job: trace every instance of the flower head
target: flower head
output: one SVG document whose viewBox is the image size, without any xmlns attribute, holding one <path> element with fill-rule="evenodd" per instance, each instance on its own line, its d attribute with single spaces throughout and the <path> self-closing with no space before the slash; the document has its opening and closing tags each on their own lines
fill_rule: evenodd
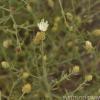
<svg viewBox="0 0 100 100">
<path fill-rule="evenodd" d="M 48 25 L 49 27 L 48 21 L 44 21 L 44 19 L 42 19 L 40 23 L 37 24 L 41 32 L 42 31 L 44 32 L 47 31 Z"/>
</svg>

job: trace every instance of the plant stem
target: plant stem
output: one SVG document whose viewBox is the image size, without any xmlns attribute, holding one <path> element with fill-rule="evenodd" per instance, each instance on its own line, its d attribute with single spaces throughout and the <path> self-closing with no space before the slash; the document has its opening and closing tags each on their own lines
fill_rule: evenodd
<svg viewBox="0 0 100 100">
<path fill-rule="evenodd" d="M 18 100 L 22 100 L 22 99 L 24 95 L 24 92 L 19 98 Z"/>
<path fill-rule="evenodd" d="M 53 100 L 52 99 L 50 91 L 50 86 L 48 82 L 47 73 L 47 72 L 45 64 L 46 64 L 43 58 L 44 56 L 44 42 L 42 40 L 41 47 L 41 51 L 42 63 L 43 76 L 44 81 L 46 88 L 48 92 L 49 98 L 49 100 Z"/>
<path fill-rule="evenodd" d="M 66 19 L 64 10 L 62 6 L 61 0 L 59 0 L 59 4 L 61 9 L 62 16 L 63 16 L 66 28 L 70 27 L 69 26 Z"/>
<path fill-rule="evenodd" d="M 66 73 L 59 81 L 57 81 L 53 86 L 53 87 L 59 84 L 65 80 L 66 78 L 68 80 L 71 75 L 73 75 L 73 73 L 71 73 L 67 75 Z"/>
<path fill-rule="evenodd" d="M 2 100 L 1 97 L 2 99 L 2 94 L 0 90 L 0 100 Z"/>
<path fill-rule="evenodd" d="M 85 86 L 86 81 L 85 81 L 79 85 L 73 92 L 74 93 L 80 90 L 83 86 L 84 84 Z"/>
<path fill-rule="evenodd" d="M 13 84 L 9 94 L 8 100 L 10 100 L 10 98 L 12 94 L 14 88 L 19 81 L 21 79 L 17 79 Z"/>
</svg>

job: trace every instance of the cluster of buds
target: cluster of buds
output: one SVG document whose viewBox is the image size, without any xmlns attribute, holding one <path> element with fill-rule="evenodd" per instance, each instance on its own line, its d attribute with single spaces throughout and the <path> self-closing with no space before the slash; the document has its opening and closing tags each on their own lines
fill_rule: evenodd
<svg viewBox="0 0 100 100">
<path fill-rule="evenodd" d="M 72 70 L 72 73 L 76 75 L 79 74 L 80 70 L 80 66 L 76 65 L 75 65 Z M 93 77 L 90 73 L 89 75 L 86 75 L 85 78 L 85 82 L 88 82 L 92 81 Z"/>
</svg>

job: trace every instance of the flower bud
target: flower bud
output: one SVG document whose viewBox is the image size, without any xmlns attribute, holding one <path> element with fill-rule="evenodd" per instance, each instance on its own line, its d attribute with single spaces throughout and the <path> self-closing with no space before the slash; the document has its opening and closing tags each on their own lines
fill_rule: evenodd
<svg viewBox="0 0 100 100">
<path fill-rule="evenodd" d="M 26 79 L 31 75 L 27 72 L 23 72 L 22 77 L 24 79 Z"/>
<path fill-rule="evenodd" d="M 5 61 L 3 61 L 1 62 L 2 68 L 6 69 L 10 67 L 9 63 Z"/>
<path fill-rule="evenodd" d="M 28 3 L 26 7 L 29 12 L 32 12 L 32 8 Z"/>
<path fill-rule="evenodd" d="M 58 16 L 55 17 L 55 22 L 59 22 L 61 18 Z"/>
<path fill-rule="evenodd" d="M 92 32 L 94 34 L 92 35 L 99 36 L 100 36 L 100 29 L 97 29 Z"/>
<path fill-rule="evenodd" d="M 88 51 L 92 51 L 93 50 L 93 46 L 91 42 L 90 41 L 86 41 L 85 44 L 85 49 Z"/>
<path fill-rule="evenodd" d="M 52 28 L 52 31 L 55 32 L 58 30 L 58 24 L 56 23 L 55 22 Z"/>
<path fill-rule="evenodd" d="M 71 21 L 73 20 L 73 15 L 69 12 L 67 12 L 66 15 L 68 20 Z"/>
<path fill-rule="evenodd" d="M 76 74 L 80 72 L 80 67 L 77 65 L 76 64 L 73 68 L 72 72 Z"/>
<path fill-rule="evenodd" d="M 73 41 L 69 41 L 67 44 L 68 47 L 73 47 L 74 43 Z"/>
<path fill-rule="evenodd" d="M 52 9 L 54 6 L 54 1 L 52 0 L 48 0 L 48 4 Z"/>
<path fill-rule="evenodd" d="M 92 75 L 86 75 L 85 77 L 85 81 L 89 81 L 87 82 L 92 81 L 93 77 Z"/>
<path fill-rule="evenodd" d="M 47 56 L 45 54 L 43 57 L 44 62 L 45 61 L 47 60 Z"/>
<path fill-rule="evenodd" d="M 100 93 L 100 89 L 98 89 L 98 93 Z"/>
<path fill-rule="evenodd" d="M 77 23 L 81 24 L 79 23 L 81 23 L 81 19 L 80 16 L 76 16 L 76 19 Z"/>
<path fill-rule="evenodd" d="M 12 45 L 12 40 L 8 39 L 9 40 L 5 40 L 3 43 L 3 47 L 8 48 Z"/>
<path fill-rule="evenodd" d="M 31 92 L 32 88 L 30 83 L 25 84 L 22 88 L 22 92 L 25 94 L 27 94 Z"/>
<path fill-rule="evenodd" d="M 34 39 L 33 40 L 34 44 L 40 44 L 42 40 L 43 41 L 45 38 L 45 32 L 37 32 L 37 33 Z"/>
</svg>

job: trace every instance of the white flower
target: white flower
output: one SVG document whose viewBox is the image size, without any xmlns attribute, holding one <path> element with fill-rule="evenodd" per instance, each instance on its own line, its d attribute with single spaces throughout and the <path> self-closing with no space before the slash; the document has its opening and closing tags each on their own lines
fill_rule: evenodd
<svg viewBox="0 0 100 100">
<path fill-rule="evenodd" d="M 40 23 L 37 24 L 40 30 L 44 32 L 47 31 L 48 25 L 49 27 L 48 21 L 44 21 L 44 19 L 42 19 Z"/>
</svg>

